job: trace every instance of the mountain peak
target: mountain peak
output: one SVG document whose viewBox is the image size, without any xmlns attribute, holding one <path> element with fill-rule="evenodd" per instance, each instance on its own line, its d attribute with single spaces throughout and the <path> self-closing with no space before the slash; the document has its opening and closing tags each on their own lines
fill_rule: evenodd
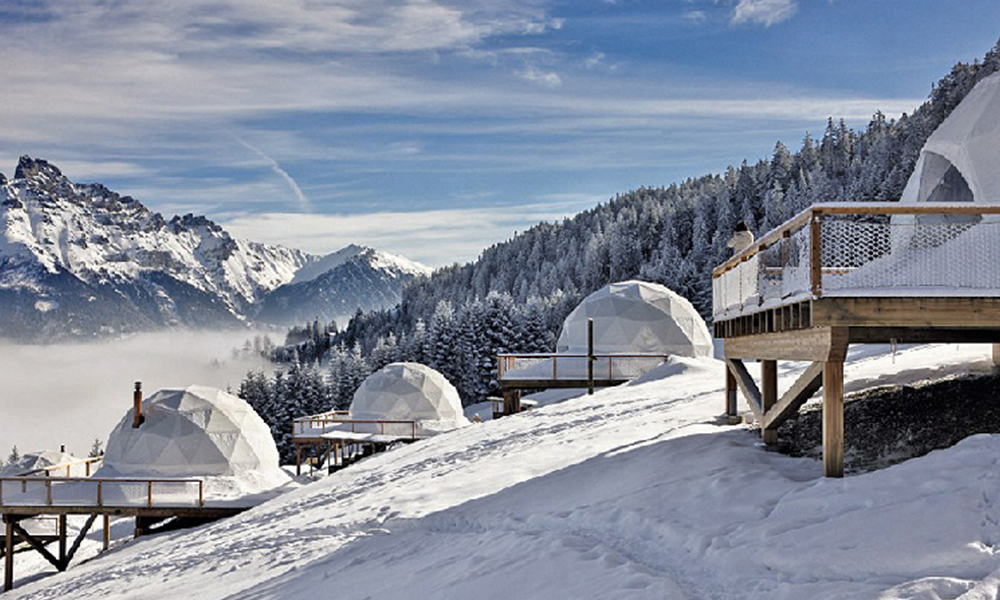
<svg viewBox="0 0 1000 600">
<path fill-rule="evenodd" d="M 20 157 L 14 176 L 15 179 L 26 179 L 44 176 L 50 179 L 54 180 L 65 179 L 60 170 L 54 165 L 43 159 L 35 159 L 26 154 Z"/>
</svg>

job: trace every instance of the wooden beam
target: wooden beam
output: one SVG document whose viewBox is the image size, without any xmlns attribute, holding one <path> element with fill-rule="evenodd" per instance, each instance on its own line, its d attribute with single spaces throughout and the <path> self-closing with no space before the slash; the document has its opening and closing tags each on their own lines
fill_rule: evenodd
<svg viewBox="0 0 1000 600">
<path fill-rule="evenodd" d="M 728 338 L 724 341 L 725 358 L 730 359 L 787 360 L 812 362 L 845 359 L 849 339 L 849 330 L 845 327 L 814 327 L 807 329 L 776 333 Z"/>
<path fill-rule="evenodd" d="M 824 362 L 814 362 L 800 376 L 791 387 L 772 408 L 765 413 L 762 425 L 765 429 L 776 429 L 785 421 L 797 412 L 800 407 L 819 390 L 822 384 L 824 367 Z"/>
<path fill-rule="evenodd" d="M 752 412 L 759 421 L 762 419 L 763 413 L 761 406 L 761 394 L 756 384 L 741 360 L 737 359 L 727 359 L 726 361 L 728 368 L 732 373 L 738 386 L 742 392 Z"/>
<path fill-rule="evenodd" d="M 67 552 L 67 515 L 59 515 L 57 519 L 58 521 L 58 555 L 61 563 L 65 563 Z M 64 569 L 59 568 L 60 571 Z"/>
<path fill-rule="evenodd" d="M 992 346 L 992 361 L 995 366 L 1000 366 L 1000 344 L 994 343 Z"/>
<path fill-rule="evenodd" d="M 11 523 L 16 534 L 25 541 L 44 557 L 48 562 L 61 571 L 60 565 L 60 561 L 47 550 L 42 542 L 38 540 L 21 527 L 18 522 L 12 521 Z"/>
<path fill-rule="evenodd" d="M 70 562 L 79 548 L 83 540 L 98 516 L 97 514 L 92 514 L 81 529 L 68 552 L 63 558 L 63 562 L 62 567 L 58 570 L 63 571 L 68 567 Z"/>
<path fill-rule="evenodd" d="M 811 292 L 813 296 L 819 298 L 822 294 L 822 242 L 820 216 L 814 213 L 810 218 L 810 278 Z"/>
<path fill-rule="evenodd" d="M 777 361 L 773 360 L 765 360 L 761 362 L 761 411 L 764 416 L 774 407 L 778 399 L 777 395 L 778 391 L 777 382 Z M 778 440 L 776 427 L 765 427 L 763 423 L 764 419 L 760 419 L 762 438 L 765 444 L 775 444 Z"/>
<path fill-rule="evenodd" d="M 102 536 L 102 547 L 103 551 L 108 551 L 110 544 L 110 518 L 108 514 L 101 515 L 103 519 Z"/>
<path fill-rule="evenodd" d="M 1000 340 L 1000 322 L 996 328 L 947 328 L 935 327 L 931 328 L 919 327 L 850 327 L 849 339 L 851 343 L 891 343 L 894 339 L 898 344 L 911 343 L 976 343 L 993 344 Z"/>
<path fill-rule="evenodd" d="M 976 297 L 947 298 L 931 297 L 860 297 L 852 298 L 826 297 L 812 302 L 813 324 L 819 326 L 887 327 L 934 328 L 997 328 L 1000 323 L 1000 298 Z"/>
<path fill-rule="evenodd" d="M 844 412 L 843 389 L 843 361 L 828 361 L 824 363 L 823 376 L 824 398 L 822 420 L 824 477 L 842 477 L 844 473 Z"/>
</svg>

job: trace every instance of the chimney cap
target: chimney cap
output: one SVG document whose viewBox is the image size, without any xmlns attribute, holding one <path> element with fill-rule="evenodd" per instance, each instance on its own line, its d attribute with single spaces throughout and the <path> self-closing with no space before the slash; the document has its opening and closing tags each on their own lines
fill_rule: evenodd
<svg viewBox="0 0 1000 600">
<path fill-rule="evenodd" d="M 136 381 L 134 385 L 135 385 L 135 391 L 141 391 L 142 387 L 142 382 L 140 381 Z"/>
</svg>

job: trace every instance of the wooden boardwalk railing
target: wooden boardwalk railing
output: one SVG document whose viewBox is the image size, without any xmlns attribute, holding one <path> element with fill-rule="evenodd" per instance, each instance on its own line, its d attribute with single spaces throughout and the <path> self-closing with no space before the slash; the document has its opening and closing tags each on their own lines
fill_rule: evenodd
<svg viewBox="0 0 1000 600">
<path fill-rule="evenodd" d="M 0 513 L 6 506 L 29 507 L 56 507 L 60 506 L 87 507 L 127 507 L 144 506 L 148 508 L 184 506 L 204 506 L 204 481 L 195 479 L 65 478 L 61 477 L 0 477 Z"/>
</svg>

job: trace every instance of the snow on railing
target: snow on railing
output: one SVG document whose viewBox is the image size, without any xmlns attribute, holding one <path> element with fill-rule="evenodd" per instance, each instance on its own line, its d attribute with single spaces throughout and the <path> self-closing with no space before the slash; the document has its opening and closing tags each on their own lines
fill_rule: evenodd
<svg viewBox="0 0 1000 600">
<path fill-rule="evenodd" d="M 499 381 L 510 380 L 547 380 L 551 381 L 570 380 L 586 380 L 588 376 L 588 358 L 593 361 L 593 377 L 599 380 L 629 380 L 634 379 L 665 362 L 670 357 L 666 355 L 652 354 L 595 354 L 590 357 L 586 354 L 551 353 L 547 354 L 500 354 L 498 358 L 498 377 Z"/>
<path fill-rule="evenodd" d="M 713 271 L 713 313 L 716 318 L 728 318 L 800 300 L 825 296 L 884 296 L 912 295 L 1000 296 L 1000 205 L 937 203 L 902 205 L 891 203 L 840 203 L 812 205 Z"/>
<path fill-rule="evenodd" d="M 126 507 L 153 507 L 204 506 L 204 484 L 202 480 L 188 479 L 71 478 L 54 477 L 0 477 L 0 506 L 65 506 Z"/>
</svg>

